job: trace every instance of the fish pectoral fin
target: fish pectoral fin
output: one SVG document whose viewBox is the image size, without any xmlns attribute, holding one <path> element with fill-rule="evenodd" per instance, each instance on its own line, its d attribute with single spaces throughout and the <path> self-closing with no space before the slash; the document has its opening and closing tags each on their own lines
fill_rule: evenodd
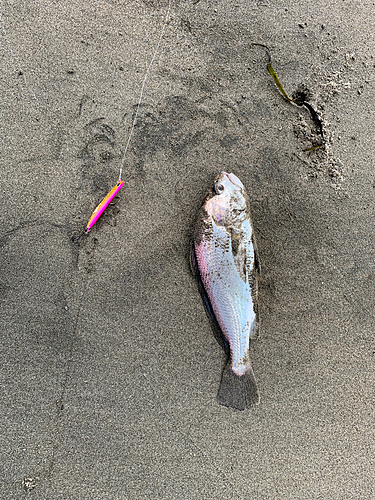
<svg viewBox="0 0 375 500">
<path fill-rule="evenodd" d="M 257 338 L 259 338 L 259 324 L 256 317 L 255 317 L 250 327 L 250 333 L 249 338 L 253 340 Z"/>
<path fill-rule="evenodd" d="M 246 283 L 248 271 L 247 266 L 247 259 L 246 244 L 241 237 L 241 235 L 232 231 L 231 238 L 231 248 L 233 260 L 238 273 L 242 280 Z"/>
<path fill-rule="evenodd" d="M 240 376 L 234 373 L 231 367 L 231 361 L 229 360 L 224 370 L 217 399 L 220 405 L 234 408 L 238 410 L 243 410 L 252 406 L 259 404 L 259 396 L 257 384 L 254 374 L 251 367 L 242 375 Z"/>
<path fill-rule="evenodd" d="M 241 244 L 241 237 L 240 233 L 236 233 L 233 231 L 231 231 L 231 243 L 232 253 L 234 257 L 238 254 L 239 248 Z"/>
</svg>

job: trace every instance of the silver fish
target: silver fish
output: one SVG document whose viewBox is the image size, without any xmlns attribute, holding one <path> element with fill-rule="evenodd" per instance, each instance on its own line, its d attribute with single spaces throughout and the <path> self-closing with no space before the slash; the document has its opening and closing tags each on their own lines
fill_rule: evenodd
<svg viewBox="0 0 375 500">
<path fill-rule="evenodd" d="M 260 266 L 254 250 L 254 239 L 250 217 L 248 197 L 241 181 L 232 173 L 221 172 L 216 178 L 212 188 L 204 199 L 195 229 L 191 255 L 192 269 L 198 278 L 203 299 L 208 313 L 212 320 L 217 339 L 229 356 L 228 362 L 224 370 L 218 395 L 218 403 L 241 410 L 259 403 L 259 397 L 257 385 L 249 358 L 249 339 L 255 334 L 257 327 L 256 300 L 257 290 L 257 277 Z"/>
</svg>

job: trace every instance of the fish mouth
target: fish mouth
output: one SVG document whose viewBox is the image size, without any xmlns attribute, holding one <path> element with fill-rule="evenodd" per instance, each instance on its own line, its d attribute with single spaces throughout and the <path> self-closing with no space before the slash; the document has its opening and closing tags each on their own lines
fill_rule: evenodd
<svg viewBox="0 0 375 500">
<path fill-rule="evenodd" d="M 229 173 L 229 174 L 223 171 L 222 170 L 221 174 L 225 175 L 233 185 L 242 189 L 245 189 L 244 186 L 240 180 L 235 174 L 231 173 Z"/>
</svg>

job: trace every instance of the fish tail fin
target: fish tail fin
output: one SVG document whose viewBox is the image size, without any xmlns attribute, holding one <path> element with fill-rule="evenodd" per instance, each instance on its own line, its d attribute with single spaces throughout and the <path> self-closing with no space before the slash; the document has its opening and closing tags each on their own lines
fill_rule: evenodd
<svg viewBox="0 0 375 500">
<path fill-rule="evenodd" d="M 224 370 L 218 395 L 218 402 L 222 405 L 240 410 L 259 404 L 259 396 L 257 384 L 253 371 L 249 363 L 246 372 L 240 376 L 235 373 L 234 372 L 231 367 L 231 363 L 230 359 Z"/>
</svg>

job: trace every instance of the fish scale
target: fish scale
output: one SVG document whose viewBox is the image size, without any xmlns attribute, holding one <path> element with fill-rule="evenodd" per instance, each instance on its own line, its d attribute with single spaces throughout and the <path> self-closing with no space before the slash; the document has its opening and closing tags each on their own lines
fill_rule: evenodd
<svg viewBox="0 0 375 500">
<path fill-rule="evenodd" d="M 250 287 L 245 285 L 237 272 L 234 272 L 235 266 L 233 257 L 229 249 L 231 246 L 230 241 L 230 236 L 226 230 L 218 227 L 214 224 L 213 230 L 214 238 L 218 237 L 228 240 L 229 244 L 224 247 L 228 249 L 222 250 L 221 246 L 212 245 L 208 242 L 204 243 L 201 250 L 196 246 L 197 255 L 201 252 L 206 254 L 206 271 L 202 277 L 203 284 L 209 293 L 214 311 L 220 326 L 232 349 L 232 364 L 238 366 L 239 362 L 245 355 L 248 348 L 250 332 L 250 327 L 243 334 L 242 322 L 241 318 L 246 318 L 245 323 L 250 324 L 255 320 L 255 314 L 253 311 Z M 221 233 L 219 237 L 217 233 Z"/>
</svg>

